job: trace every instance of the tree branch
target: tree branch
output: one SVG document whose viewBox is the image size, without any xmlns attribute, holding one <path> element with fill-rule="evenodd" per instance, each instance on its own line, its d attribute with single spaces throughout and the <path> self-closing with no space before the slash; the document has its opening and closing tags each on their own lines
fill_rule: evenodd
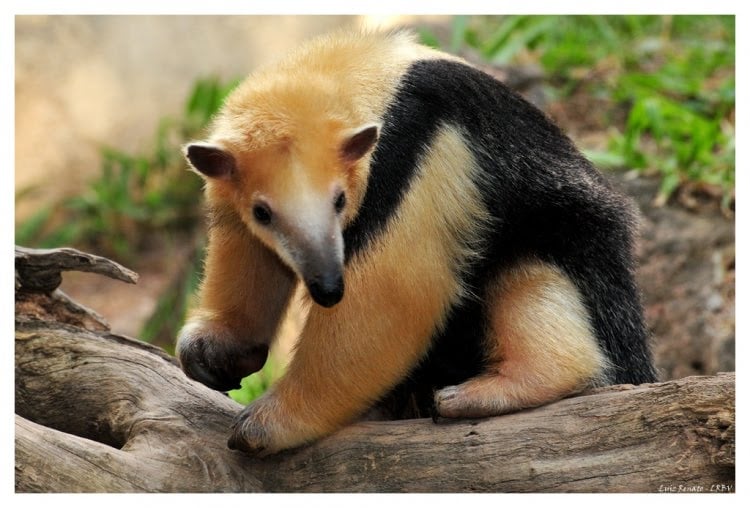
<svg viewBox="0 0 750 508">
<path fill-rule="evenodd" d="M 28 317 L 16 321 L 16 489 L 23 492 L 138 491 L 163 492 L 213 491 L 330 492 L 530 492 L 657 492 L 661 486 L 686 485 L 708 489 L 714 484 L 734 485 L 735 402 L 734 373 L 689 378 L 651 385 L 610 387 L 530 410 L 494 418 L 451 421 L 418 420 L 357 423 L 309 446 L 263 459 L 253 459 L 226 447 L 231 419 L 241 407 L 227 397 L 186 378 L 169 356 L 159 349 L 110 332 Z"/>
</svg>

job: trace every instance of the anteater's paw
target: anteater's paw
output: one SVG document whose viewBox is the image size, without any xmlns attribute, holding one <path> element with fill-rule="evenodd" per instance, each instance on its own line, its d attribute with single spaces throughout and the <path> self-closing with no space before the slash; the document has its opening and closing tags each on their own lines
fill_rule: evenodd
<svg viewBox="0 0 750 508">
<path fill-rule="evenodd" d="M 177 343 L 176 351 L 181 367 L 187 376 L 213 389 L 225 392 L 229 390 L 239 388 L 241 379 L 261 369 L 266 361 L 268 353 L 268 346 L 264 344 L 253 344 L 251 340 L 244 341 L 239 339 L 227 328 L 217 323 L 194 321 L 185 325 L 181 331 Z"/>
<path fill-rule="evenodd" d="M 232 434 L 228 442 L 228 448 L 235 450 L 239 450 L 248 454 L 262 457 L 292 446 L 288 441 L 289 436 L 285 431 L 285 424 L 290 420 L 280 413 L 280 407 L 272 394 L 267 393 L 243 409 L 235 418 L 232 428 Z"/>
<path fill-rule="evenodd" d="M 232 433 L 228 442 L 228 447 L 233 450 L 239 450 L 251 455 L 256 455 L 261 456 L 271 452 L 268 433 L 256 414 L 255 408 L 251 405 L 244 409 L 235 419 L 232 429 Z"/>
<path fill-rule="evenodd" d="M 479 418 L 498 415 L 517 410 L 522 408 L 510 404 L 504 394 L 499 380 L 490 378 L 483 379 L 473 379 L 459 385 L 446 387 L 436 391 L 434 395 L 434 404 L 437 415 L 447 418 Z"/>
<path fill-rule="evenodd" d="M 460 390 L 459 386 L 449 386 L 436 391 L 434 392 L 434 410 L 437 416 L 449 418 L 457 418 L 463 416 L 461 409 L 463 408 L 463 404 L 461 403 Z"/>
</svg>

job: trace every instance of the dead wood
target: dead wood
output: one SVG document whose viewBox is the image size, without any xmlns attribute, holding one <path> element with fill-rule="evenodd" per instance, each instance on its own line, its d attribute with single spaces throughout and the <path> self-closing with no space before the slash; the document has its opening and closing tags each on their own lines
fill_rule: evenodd
<svg viewBox="0 0 750 508">
<path fill-rule="evenodd" d="M 16 290 L 20 286 L 28 290 L 51 291 L 57 288 L 61 281 L 61 272 L 71 270 L 90 272 L 105 275 L 129 283 L 137 283 L 138 275 L 130 270 L 106 258 L 86 253 L 70 248 L 44 249 L 32 249 L 16 245 L 15 250 Z"/>
<path fill-rule="evenodd" d="M 99 321 L 85 321 L 81 307 L 71 314 L 57 311 L 69 302 L 58 297 L 52 284 L 29 282 L 40 273 L 50 282 L 65 267 L 37 262 L 32 251 L 21 251 L 21 271 L 17 249 L 16 318 L 16 490 L 20 492 L 191 492 L 196 491 L 337 492 L 653 492 L 685 486 L 709 490 L 716 485 L 733 486 L 735 478 L 735 374 L 686 378 L 652 385 L 608 387 L 532 410 L 488 419 L 445 421 L 418 420 L 357 423 L 315 444 L 265 459 L 252 459 L 226 447 L 231 419 L 241 407 L 226 396 L 185 378 L 172 357 L 158 348 L 108 332 Z"/>
</svg>

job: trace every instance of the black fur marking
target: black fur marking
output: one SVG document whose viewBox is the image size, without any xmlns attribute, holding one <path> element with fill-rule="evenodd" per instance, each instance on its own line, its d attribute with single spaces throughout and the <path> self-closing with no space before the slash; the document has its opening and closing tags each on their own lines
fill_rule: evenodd
<svg viewBox="0 0 750 508">
<path fill-rule="evenodd" d="M 420 107 L 419 98 L 410 93 L 401 92 L 397 94 L 385 113 L 380 138 L 373 154 L 367 188 L 356 219 L 344 230 L 345 257 L 348 262 L 354 254 L 365 249 L 368 243 L 381 232 L 398 208 L 403 197 L 407 192 L 419 166 L 419 159 L 427 149 L 430 141 L 438 128 L 438 123 L 419 115 Z"/>
<path fill-rule="evenodd" d="M 387 110 L 381 137 L 375 152 L 363 206 L 355 222 L 344 232 L 347 258 L 364 248 L 369 240 L 383 230 L 408 191 L 419 162 L 441 124 L 454 125 L 463 131 L 480 168 L 481 180 L 476 183 L 495 222 L 482 256 L 464 277 L 479 301 L 466 300 L 454 308 L 444 330 L 436 337 L 428 357 L 392 395 L 406 391 L 417 395 L 428 410 L 432 388 L 461 382 L 481 372 L 485 322 L 481 306 L 486 284 L 498 270 L 518 260 L 532 256 L 560 267 L 579 288 L 590 311 L 598 342 L 614 367 L 606 379 L 612 383 L 639 383 L 655 381 L 656 377 L 648 347 L 639 295 L 634 281 L 633 240 L 635 213 L 631 201 L 615 192 L 569 140 L 543 113 L 487 74 L 463 64 L 444 60 L 414 62 L 402 80 L 394 100 Z"/>
</svg>

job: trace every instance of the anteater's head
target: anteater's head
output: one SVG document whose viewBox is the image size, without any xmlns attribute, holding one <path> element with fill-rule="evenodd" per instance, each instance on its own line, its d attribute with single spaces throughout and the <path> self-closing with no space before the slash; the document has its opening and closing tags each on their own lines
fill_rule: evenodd
<svg viewBox="0 0 750 508">
<path fill-rule="evenodd" d="M 215 122 L 210 141 L 187 144 L 184 150 L 190 165 L 206 179 L 209 204 L 230 204 L 251 232 L 289 266 L 305 284 L 313 300 L 324 307 L 330 307 L 338 303 L 344 295 L 344 254 L 343 229 L 356 215 L 365 191 L 371 153 L 378 140 L 380 125 L 375 122 L 349 120 L 347 115 L 335 114 L 303 87 L 297 86 L 282 94 L 277 88 L 260 94 L 241 89 L 229 101 Z"/>
</svg>

